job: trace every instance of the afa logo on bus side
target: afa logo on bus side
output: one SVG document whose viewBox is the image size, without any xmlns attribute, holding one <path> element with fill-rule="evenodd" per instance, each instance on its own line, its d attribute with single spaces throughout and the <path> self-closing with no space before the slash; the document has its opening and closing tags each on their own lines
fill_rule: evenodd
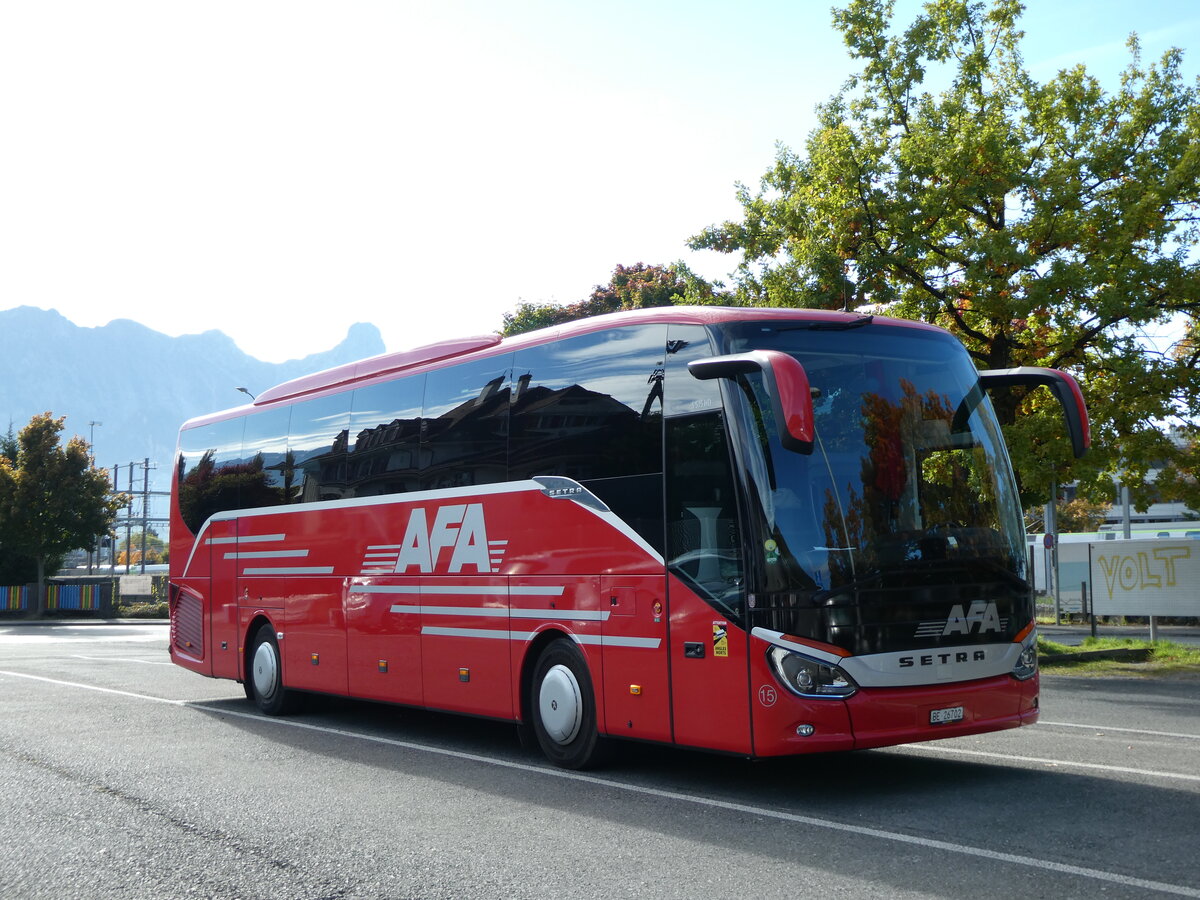
<svg viewBox="0 0 1200 900">
<path fill-rule="evenodd" d="M 419 573 L 434 573 L 449 550 L 448 564 L 444 571 L 451 573 L 462 573 L 465 567 L 473 567 L 476 572 L 486 574 L 493 571 L 482 503 L 445 505 L 436 508 L 431 526 L 428 521 L 426 508 L 415 506 L 410 515 L 395 569 L 396 574 L 403 574 L 414 566 Z"/>
</svg>

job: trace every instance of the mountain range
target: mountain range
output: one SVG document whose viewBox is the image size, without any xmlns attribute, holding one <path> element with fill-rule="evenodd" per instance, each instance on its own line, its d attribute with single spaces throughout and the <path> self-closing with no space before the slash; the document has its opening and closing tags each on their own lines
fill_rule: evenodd
<svg viewBox="0 0 1200 900">
<path fill-rule="evenodd" d="M 11 425 L 15 434 L 35 415 L 50 410 L 56 417 L 66 415 L 63 442 L 74 434 L 94 441 L 96 465 L 111 470 L 122 467 L 120 488 L 127 488 L 127 463 L 137 462 L 136 487 L 141 488 L 141 462 L 151 459 L 153 489 L 167 490 L 179 425 L 189 418 L 250 402 L 237 388 L 244 385 L 256 393 L 286 380 L 385 352 L 383 340 L 375 325 L 360 323 L 351 326 L 344 340 L 330 350 L 277 364 L 258 360 L 242 352 L 229 336 L 216 330 L 173 338 L 125 318 L 97 328 L 77 326 L 57 312 L 26 306 L 0 311 L 0 435 Z"/>
</svg>

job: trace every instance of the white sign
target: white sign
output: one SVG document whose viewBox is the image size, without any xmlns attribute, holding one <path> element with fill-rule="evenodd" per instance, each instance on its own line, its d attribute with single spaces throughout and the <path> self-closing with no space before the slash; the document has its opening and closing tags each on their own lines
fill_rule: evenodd
<svg viewBox="0 0 1200 900">
<path fill-rule="evenodd" d="M 150 597 L 153 593 L 152 585 L 153 581 L 153 575 L 130 575 L 120 575 L 120 593 L 122 597 Z"/>
<path fill-rule="evenodd" d="M 1093 544 L 1090 582 L 1095 614 L 1100 615 L 1177 616 L 1200 616 L 1200 540 L 1161 540 L 1108 541 Z"/>
</svg>

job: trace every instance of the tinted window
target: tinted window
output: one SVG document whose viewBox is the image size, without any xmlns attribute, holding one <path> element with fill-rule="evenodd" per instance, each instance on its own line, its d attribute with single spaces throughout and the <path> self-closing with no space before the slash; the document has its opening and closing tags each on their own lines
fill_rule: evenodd
<svg viewBox="0 0 1200 900">
<path fill-rule="evenodd" d="M 666 326 L 654 325 L 614 329 L 518 351 L 514 363 L 515 390 L 511 452 L 511 477 L 517 479 L 550 474 L 570 478 L 584 484 L 657 550 L 663 548 L 662 491 L 662 415 Z"/>
<path fill-rule="evenodd" d="M 301 402 L 293 406 L 288 443 L 288 463 L 292 471 L 292 478 L 288 493 L 288 502 L 308 502 L 337 499 L 346 495 L 346 463 L 350 418 L 350 393 L 342 393 Z"/>
<path fill-rule="evenodd" d="M 287 438 L 293 408 L 284 406 L 247 415 L 240 462 L 246 467 L 241 489 L 240 508 L 252 508 L 267 507 L 286 503 L 294 488 L 296 481 L 295 468 L 288 453 Z"/>
<path fill-rule="evenodd" d="M 689 361 L 712 355 L 706 331 L 698 326 L 672 326 L 669 333 L 666 392 L 667 419 L 666 432 L 668 466 L 666 532 L 668 566 L 722 613 L 739 621 L 743 615 L 744 577 L 740 530 L 725 419 L 721 404 L 721 379 L 701 381 L 692 377 L 685 367 Z"/>
<path fill-rule="evenodd" d="M 746 375 L 728 407 L 746 436 L 740 460 L 747 475 L 746 520 L 753 536 L 746 544 L 756 605 L 753 623 L 787 633 L 807 635 L 858 654 L 922 647 L 1011 639 L 1032 618 L 1021 507 L 993 406 L 979 390 L 978 372 L 960 343 L 948 334 L 862 320 L 851 328 L 827 331 L 808 323 L 735 323 L 722 327 L 729 353 L 757 349 L 781 350 L 798 358 L 806 370 L 813 397 L 816 443 L 810 455 L 783 449 L 759 373 Z M 998 611 L 1001 632 L 985 628 L 925 634 L 921 624 L 943 617 L 952 605 L 968 609 L 980 597 Z"/>
<path fill-rule="evenodd" d="M 721 379 L 700 380 L 691 376 L 687 369 L 688 362 L 714 355 L 709 335 L 704 327 L 696 325 L 671 325 L 668 332 L 667 355 L 668 388 L 665 398 L 667 416 L 688 415 L 722 409 Z"/>
<path fill-rule="evenodd" d="M 516 397 L 513 405 L 512 478 L 525 478 L 540 475 L 557 475 L 581 481 L 661 472 L 661 427 L 665 325 L 613 329 L 519 351 L 514 363 Z"/>
<path fill-rule="evenodd" d="M 502 482 L 508 479 L 508 444 L 511 355 L 505 355 L 428 372 L 421 424 L 421 484 L 423 489 L 437 489 Z"/>
<path fill-rule="evenodd" d="M 347 463 L 346 496 L 370 496 L 419 490 L 419 459 L 420 417 L 425 381 L 424 374 L 361 388 L 354 392 Z"/>
<path fill-rule="evenodd" d="M 242 442 L 245 419 L 238 418 L 182 431 L 180 437 L 180 452 L 177 462 L 178 500 L 184 523 L 193 534 L 198 534 L 205 521 L 214 513 L 239 507 L 242 483 L 257 476 L 248 471 L 241 458 Z"/>
</svg>

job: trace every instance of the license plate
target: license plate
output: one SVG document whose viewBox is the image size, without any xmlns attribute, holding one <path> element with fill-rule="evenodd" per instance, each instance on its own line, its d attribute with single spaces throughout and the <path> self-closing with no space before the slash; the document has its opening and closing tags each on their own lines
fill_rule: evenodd
<svg viewBox="0 0 1200 900">
<path fill-rule="evenodd" d="M 961 721 L 964 717 L 964 706 L 958 706 L 950 708 L 932 710 L 930 713 L 930 725 L 942 724 Z"/>
</svg>

